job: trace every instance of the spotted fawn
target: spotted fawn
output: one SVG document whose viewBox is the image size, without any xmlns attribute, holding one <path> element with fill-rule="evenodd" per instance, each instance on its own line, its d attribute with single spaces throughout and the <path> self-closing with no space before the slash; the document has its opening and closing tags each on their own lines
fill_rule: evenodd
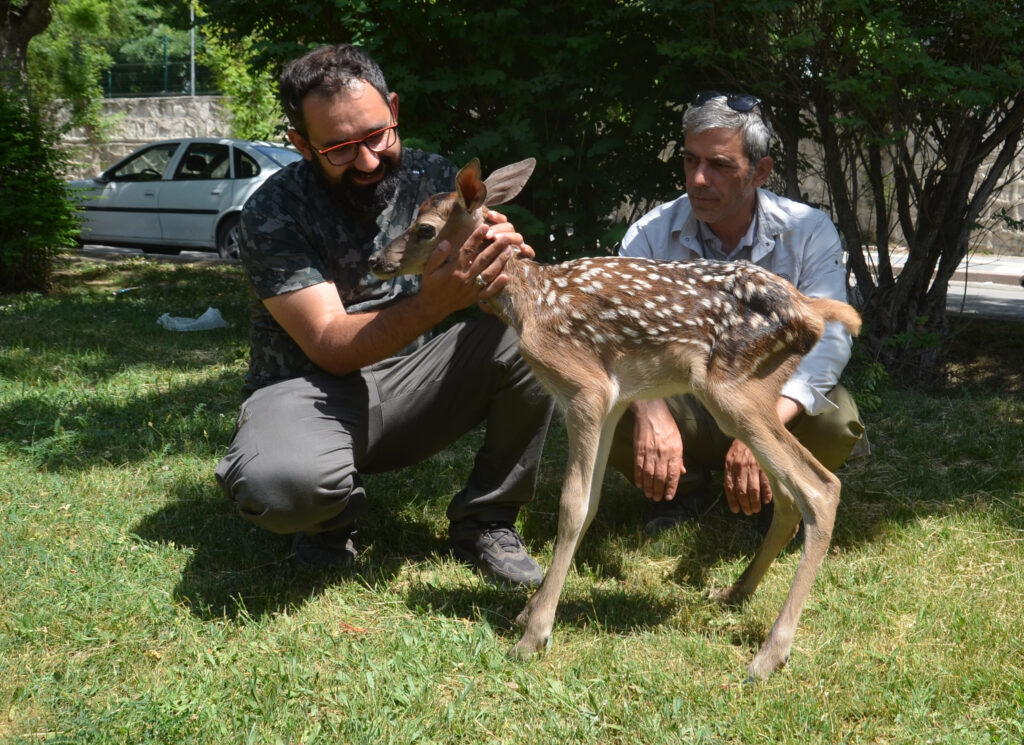
<svg viewBox="0 0 1024 745">
<path fill-rule="evenodd" d="M 732 585 L 711 594 L 722 603 L 739 603 L 753 592 L 802 519 L 806 524 L 803 550 L 789 594 L 771 631 L 747 668 L 752 678 L 765 678 L 788 661 L 795 629 L 815 576 L 829 547 L 840 491 L 840 481 L 817 461 L 780 422 L 774 407 L 783 385 L 821 336 L 827 322 L 838 322 L 856 336 L 861 322 L 852 306 L 830 299 L 808 298 L 780 277 L 747 262 L 669 262 L 619 257 L 588 258 L 548 266 L 515 256 L 506 263 L 507 286 L 489 302 L 496 313 L 519 333 L 521 354 L 564 412 L 569 450 L 552 561 L 542 583 L 516 620 L 526 628 L 511 654 L 521 657 L 541 651 L 549 644 L 559 597 L 574 555 L 598 505 L 606 463 L 616 424 L 630 401 L 690 393 L 713 415 L 722 431 L 746 443 L 769 478 L 776 504 L 772 524 L 748 567 Z M 457 173 L 456 192 L 429 197 L 409 231 L 370 257 L 371 269 L 380 277 L 420 273 L 438 242 L 446 239 L 458 247 L 485 218 L 485 207 L 505 203 L 517 195 L 534 169 L 533 158 L 505 167 L 482 182 L 476 158 Z"/>
</svg>

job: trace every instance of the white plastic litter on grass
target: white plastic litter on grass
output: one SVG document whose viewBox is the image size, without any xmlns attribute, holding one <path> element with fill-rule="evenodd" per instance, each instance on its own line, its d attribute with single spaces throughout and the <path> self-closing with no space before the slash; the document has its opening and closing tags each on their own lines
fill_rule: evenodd
<svg viewBox="0 0 1024 745">
<path fill-rule="evenodd" d="M 209 306 L 202 315 L 196 318 L 179 317 L 171 316 L 167 312 L 157 319 L 157 323 L 166 329 L 174 331 L 193 331 L 206 330 L 227 327 L 228 325 L 218 309 Z"/>
</svg>

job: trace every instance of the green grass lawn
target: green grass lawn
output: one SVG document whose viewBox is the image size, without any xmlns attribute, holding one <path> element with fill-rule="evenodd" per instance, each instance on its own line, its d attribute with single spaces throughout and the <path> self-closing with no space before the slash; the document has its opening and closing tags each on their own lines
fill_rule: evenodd
<svg viewBox="0 0 1024 745">
<path fill-rule="evenodd" d="M 847 465 L 834 543 L 802 617 L 789 666 L 763 684 L 745 685 L 745 667 L 775 619 L 799 557 L 796 547 L 783 553 L 752 600 L 737 610 L 707 601 L 707 589 L 733 581 L 757 546 L 755 522 L 722 512 L 653 540 L 642 535 L 643 501 L 619 476 L 607 477 L 604 503 L 569 576 L 549 653 L 524 663 L 505 658 L 518 636 L 512 621 L 528 596 L 494 590 L 445 555 L 445 507 L 467 473 L 479 434 L 418 467 L 366 479 L 372 507 L 359 532 L 363 551 L 352 574 L 301 573 L 285 561 L 289 539 L 251 529 L 219 494 L 211 474 L 230 437 L 247 356 L 247 290 L 237 267 L 133 261 L 70 261 L 53 294 L 0 297 L 0 743 L 577 743 L 1020 743 L 1024 736 L 1024 401 L 1010 374 L 984 377 L 1011 349 L 1024 354 L 1024 324 L 978 325 L 961 339 L 992 339 L 995 361 L 963 351 L 958 385 L 929 395 L 880 387 L 866 415 L 874 453 Z M 564 431 L 556 422 L 549 440 L 538 496 L 521 517 L 522 532 L 542 565 L 550 560 L 565 447 Z M 209 305 L 221 309 L 229 329 L 175 334 L 156 325 L 160 314 L 199 316 Z"/>
</svg>

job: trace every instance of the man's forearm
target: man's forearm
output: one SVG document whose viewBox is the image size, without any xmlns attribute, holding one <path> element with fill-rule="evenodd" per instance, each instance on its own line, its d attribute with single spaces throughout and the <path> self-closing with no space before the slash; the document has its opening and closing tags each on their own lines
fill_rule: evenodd
<svg viewBox="0 0 1024 745">
<path fill-rule="evenodd" d="M 450 312 L 450 308 L 431 302 L 420 294 L 405 298 L 378 310 L 349 314 L 339 300 L 333 283 L 322 283 L 292 293 L 266 298 L 264 303 L 274 318 L 316 365 L 332 374 L 343 375 L 380 361 L 397 353 L 434 326 Z"/>
<path fill-rule="evenodd" d="M 343 375 L 381 361 L 396 354 L 439 323 L 447 314 L 429 306 L 417 295 L 401 299 L 383 309 L 357 313 L 341 313 L 331 319 L 314 339 L 310 349 L 303 349 L 313 362 L 326 371 L 336 375 Z"/>
</svg>

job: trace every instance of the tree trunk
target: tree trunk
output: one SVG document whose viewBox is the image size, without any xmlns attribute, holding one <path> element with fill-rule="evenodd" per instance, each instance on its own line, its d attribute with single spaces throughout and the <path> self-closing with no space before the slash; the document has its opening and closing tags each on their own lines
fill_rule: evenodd
<svg viewBox="0 0 1024 745">
<path fill-rule="evenodd" d="M 879 130 L 859 147 L 871 189 L 879 263 L 877 276 L 872 277 L 851 250 L 850 261 L 864 300 L 865 331 L 863 337 L 875 357 L 882 361 L 894 379 L 911 386 L 928 386 L 938 382 L 948 338 L 947 299 L 949 282 L 970 250 L 970 235 L 1021 148 L 1024 131 L 1024 94 L 1019 94 L 1004 105 L 944 119 L 945 131 L 920 132 L 883 147 L 885 131 Z M 828 125 L 833 118 L 825 96 L 818 112 L 830 186 L 839 198 L 835 205 L 840 229 L 849 246 L 857 217 L 843 214 L 855 204 L 847 197 L 845 173 L 832 162 L 838 159 L 837 135 Z M 906 243 L 907 257 L 898 274 L 889 264 L 888 236 L 892 210 Z M 890 204 L 883 162 L 891 164 L 891 194 L 895 204 Z M 984 178 L 976 180 L 983 168 Z"/>
<path fill-rule="evenodd" d="M 24 83 L 26 76 L 27 47 L 32 38 L 46 29 L 52 19 L 51 0 L 27 0 L 17 5 L 11 0 L 0 0 L 0 24 L 0 83 L 9 88 Z"/>
</svg>

